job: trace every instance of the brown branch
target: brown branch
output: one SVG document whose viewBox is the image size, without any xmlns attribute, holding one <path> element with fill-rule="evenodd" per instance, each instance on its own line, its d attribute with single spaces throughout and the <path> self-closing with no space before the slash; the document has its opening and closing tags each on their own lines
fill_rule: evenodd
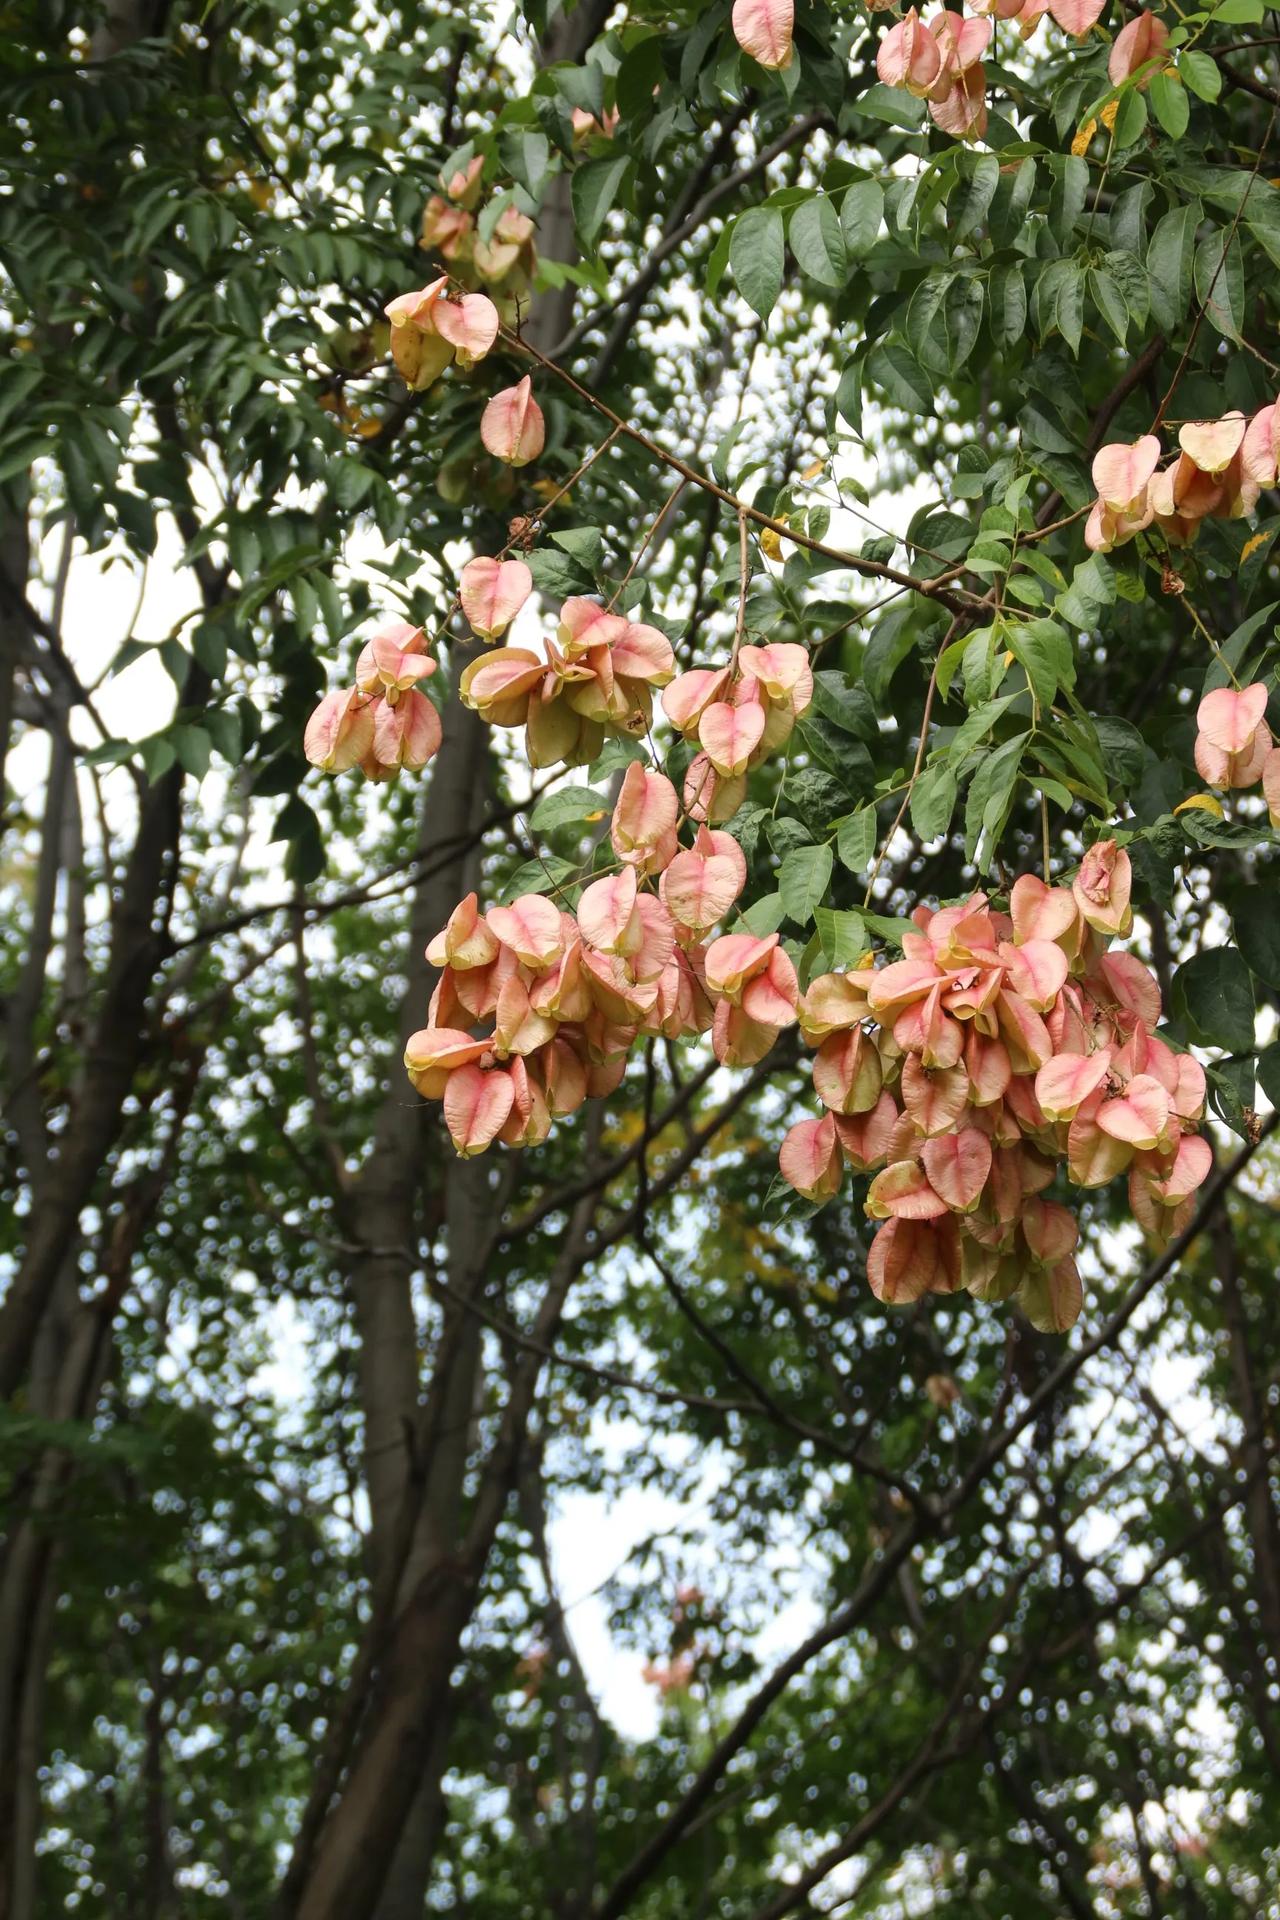
<svg viewBox="0 0 1280 1920">
<path fill-rule="evenodd" d="M 773 531 L 778 537 L 824 557 L 849 570 L 870 577 L 886 580 L 939 602 L 954 613 L 979 603 L 974 595 L 954 593 L 940 581 L 924 580 L 888 565 L 826 545 L 749 504 L 665 448 L 633 424 L 626 421 L 607 404 L 519 333 L 503 328 L 502 337 L 515 350 L 525 354 L 562 383 L 651 456 L 756 525 Z"/>
</svg>

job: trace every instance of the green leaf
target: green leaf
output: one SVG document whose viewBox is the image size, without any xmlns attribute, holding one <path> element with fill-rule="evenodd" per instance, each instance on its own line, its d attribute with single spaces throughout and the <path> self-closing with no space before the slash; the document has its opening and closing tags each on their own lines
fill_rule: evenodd
<svg viewBox="0 0 1280 1920">
<path fill-rule="evenodd" d="M 625 736 L 618 735 L 607 738 L 600 753 L 587 770 L 588 776 L 592 781 L 601 781 L 634 762 L 647 762 L 649 756 L 643 743 Z"/>
<path fill-rule="evenodd" d="M 905 935 L 918 933 L 919 929 L 912 920 L 870 913 L 864 909 L 859 909 L 859 916 L 870 931 L 876 933 L 883 939 L 900 947 Z"/>
<path fill-rule="evenodd" d="M 1006 695 L 997 699 L 985 701 L 975 709 L 957 731 L 951 744 L 953 755 L 960 756 L 988 738 L 995 721 L 1022 695 Z"/>
<path fill-rule="evenodd" d="M 948 358 L 944 343 L 931 338 L 934 326 L 955 276 L 951 270 L 939 269 L 928 273 L 920 282 L 910 300 L 903 329 L 911 349 L 920 361 L 938 372 L 946 368 Z"/>
<path fill-rule="evenodd" d="M 814 673 L 814 707 L 832 724 L 875 745 L 879 735 L 879 723 L 867 687 L 851 682 L 845 673 L 827 668 Z"/>
<path fill-rule="evenodd" d="M 786 916 L 787 912 L 781 892 L 775 891 L 760 897 L 739 916 L 741 924 L 759 939 L 778 930 Z"/>
<path fill-rule="evenodd" d="M 1256 611 L 1239 625 L 1222 644 L 1206 669 L 1201 688 L 1202 695 L 1231 684 L 1232 673 L 1237 676 L 1255 638 L 1263 628 L 1267 626 L 1280 605 L 1280 601 L 1272 601 Z"/>
<path fill-rule="evenodd" d="M 790 246 L 797 264 L 806 275 L 824 286 L 838 288 L 843 286 L 847 277 L 848 265 L 845 237 L 833 202 L 824 194 L 819 193 L 802 203 L 792 216 L 789 231 Z"/>
<path fill-rule="evenodd" d="M 537 591 L 561 599 L 590 590 L 595 583 L 593 578 L 571 554 L 539 546 L 525 556 Z"/>
<path fill-rule="evenodd" d="M 1120 345 L 1125 345 L 1129 327 L 1129 312 L 1123 295 L 1113 275 L 1104 268 L 1094 267 L 1089 269 L 1089 286 L 1095 303 L 1101 316 L 1114 334 Z"/>
<path fill-rule="evenodd" d="M 523 863 L 511 876 L 502 890 L 501 900 L 507 903 L 525 893 L 552 895 L 561 890 L 578 875 L 579 869 L 577 863 L 555 856 L 548 855 Z"/>
<path fill-rule="evenodd" d="M 584 162 L 574 170 L 571 185 L 571 196 L 575 224 L 585 247 L 590 248 L 597 238 L 622 186 L 630 161 L 630 155 L 622 153 Z"/>
<path fill-rule="evenodd" d="M 912 616 L 910 607 L 900 607 L 891 610 L 878 622 L 869 639 L 862 663 L 863 684 L 877 705 L 882 704 L 894 672 L 911 651 L 913 643 Z"/>
<path fill-rule="evenodd" d="M 1075 224 L 1083 210 L 1088 189 L 1089 173 L 1088 164 L 1082 157 L 1070 155 L 1053 161 L 1055 179 L 1050 201 L 1049 224 L 1055 238 L 1063 245 L 1069 244 Z"/>
<path fill-rule="evenodd" d="M 1190 111 L 1185 86 L 1169 71 L 1157 71 L 1150 79 L 1149 90 L 1151 106 L 1163 130 L 1173 139 L 1180 139 L 1186 131 L 1189 123 Z"/>
<path fill-rule="evenodd" d="M 1026 287 L 1021 265 L 1015 264 L 994 269 L 990 275 L 989 298 L 990 326 L 994 344 L 1002 350 L 1016 346 L 1025 336 L 1028 306 Z"/>
<path fill-rule="evenodd" d="M 1256 1072 L 1257 1082 L 1273 1107 L 1280 1107 L 1280 1041 L 1269 1046 L 1258 1055 Z"/>
<path fill-rule="evenodd" d="M 729 258 L 739 293 L 760 319 L 766 320 L 775 305 L 782 286 L 785 262 L 784 222 L 781 211 L 777 207 L 764 206 L 749 209 L 740 216 L 733 226 L 729 251 Z"/>
<path fill-rule="evenodd" d="M 1177 68 L 1187 88 L 1208 102 L 1215 102 L 1221 93 L 1222 81 L 1221 71 L 1212 56 L 1194 50 L 1179 53 L 1177 60 Z"/>
<path fill-rule="evenodd" d="M 960 166 L 960 188 L 947 205 L 954 239 L 960 240 L 976 230 L 986 217 L 994 199 L 1000 178 L 1000 163 L 994 152 L 964 156 Z"/>
<path fill-rule="evenodd" d="M 1194 274 L 1196 291 L 1210 322 L 1223 337 L 1238 345 L 1242 344 L 1242 328 L 1246 296 L 1242 252 L 1238 234 L 1217 230 L 1200 242 L 1196 249 Z"/>
<path fill-rule="evenodd" d="M 1238 949 L 1221 947 L 1201 952 L 1177 970 L 1173 978 L 1171 995 L 1174 1010 L 1185 1023 L 1191 1040 L 1196 1044 L 1218 1047 L 1232 1053 L 1250 1052 L 1254 1043 L 1254 993 L 1248 966 Z"/>
<path fill-rule="evenodd" d="M 846 816 L 838 823 L 837 848 L 842 863 L 851 871 L 858 874 L 865 873 L 873 861 L 878 841 L 878 822 L 875 806 L 868 806 Z"/>
<path fill-rule="evenodd" d="M 860 913 L 848 910 L 836 910 L 820 906 L 815 910 L 814 920 L 828 966 L 838 969 L 848 968 L 863 956 L 869 945 L 867 930 Z"/>
<path fill-rule="evenodd" d="M 870 358 L 869 369 L 873 377 L 883 388 L 889 401 L 914 415 L 931 413 L 934 405 L 933 385 L 923 368 L 906 347 L 893 341 L 877 346 Z"/>
<path fill-rule="evenodd" d="M 1008 246 L 1016 240 L 1026 224 L 1027 211 L 1037 180 L 1036 160 L 1028 158 L 1021 161 L 1011 172 L 1002 174 L 990 209 L 989 228 L 992 238 L 999 247 Z"/>
<path fill-rule="evenodd" d="M 588 787 L 571 786 L 546 793 L 539 800 L 530 817 L 530 826 L 536 830 L 547 831 L 567 824 L 599 819 L 608 812 L 608 801 Z"/>
<path fill-rule="evenodd" d="M 1274 266 L 1280 266 L 1280 193 L 1271 185 L 1255 182 L 1255 187 L 1243 207 L 1244 222 L 1252 236 L 1261 246 Z"/>
<path fill-rule="evenodd" d="M 1089 559 L 1075 566 L 1069 588 L 1057 597 L 1056 608 L 1072 626 L 1086 629 L 1094 625 L 1102 609 L 1114 603 L 1116 596 L 1114 571 L 1101 555 L 1092 555 Z"/>
<path fill-rule="evenodd" d="M 1014 737 L 981 761 L 970 785 L 965 814 L 966 857 L 990 868 L 1016 789 L 1022 756 L 1030 736 L 1024 733 Z"/>
<path fill-rule="evenodd" d="M 504 134 L 499 142 L 502 159 L 508 171 L 528 192 L 536 197 L 549 170 L 550 162 L 550 144 L 545 134 L 537 129 L 519 128 Z"/>
<path fill-rule="evenodd" d="M 709 257 L 704 282 L 704 290 L 708 299 L 714 301 L 717 297 L 724 274 L 728 267 L 734 224 L 730 221 L 721 229 Z"/>
<path fill-rule="evenodd" d="M 1085 269 L 1075 260 L 1052 262 L 1043 270 L 1036 284 L 1035 295 L 1036 315 L 1039 334 L 1043 340 L 1055 329 L 1060 333 L 1074 356 L 1078 353 L 1083 331 L 1084 313 Z"/>
<path fill-rule="evenodd" d="M 778 887 L 786 914 L 799 925 L 806 925 L 812 920 L 815 908 L 823 902 L 831 879 L 834 857 L 830 845 L 821 844 L 797 847 L 785 857 L 778 870 Z"/>
<path fill-rule="evenodd" d="M 878 180 L 868 179 L 853 182 L 844 193 L 840 210 L 840 222 L 848 254 L 856 257 L 868 253 L 877 241 L 884 211 L 884 192 Z"/>
<path fill-rule="evenodd" d="M 926 767 L 911 790 L 910 815 L 914 829 L 924 843 L 943 836 L 949 828 L 957 797 L 958 786 L 955 772 L 949 760 L 944 759 Z"/>
<path fill-rule="evenodd" d="M 1135 145 L 1145 131 L 1148 123 L 1148 112 L 1146 100 L 1143 94 L 1131 86 L 1121 93 L 1118 103 L 1114 131 L 1115 147 L 1117 151 L 1123 151 Z"/>
<path fill-rule="evenodd" d="M 1280 896 L 1273 887 L 1259 885 L 1249 888 L 1231 916 L 1237 944 L 1252 973 L 1268 987 L 1280 990 Z"/>
<path fill-rule="evenodd" d="M 228 656 L 228 645 L 223 632 L 218 626 L 208 623 L 202 623 L 195 628 L 193 635 L 193 649 L 196 659 L 212 680 L 219 680 L 226 671 Z"/>
<path fill-rule="evenodd" d="M 181 766 L 196 779 L 202 779 L 209 769 L 212 753 L 212 744 L 209 734 L 202 728 L 186 724 L 175 724 L 169 728 L 169 736 Z"/>
<path fill-rule="evenodd" d="M 946 367 L 952 370 L 963 369 L 967 363 L 981 327 L 984 305 L 983 281 L 977 277 L 962 276 L 954 283 L 948 292 L 943 311 L 943 334 Z"/>
<path fill-rule="evenodd" d="M 1176 208 L 1163 216 L 1154 229 L 1148 249 L 1146 263 L 1151 289 L 1151 311 L 1157 323 L 1166 334 L 1179 327 L 1186 314 L 1191 299 L 1195 234 L 1203 216 L 1199 202 L 1193 202 Z"/>
<path fill-rule="evenodd" d="M 552 541 L 593 576 L 597 574 L 603 563 L 603 535 L 598 527 L 567 527 L 550 534 Z"/>
<path fill-rule="evenodd" d="M 1074 653 L 1070 637 L 1065 629 L 1052 620 L 1044 618 L 1008 628 L 1005 636 L 1009 648 L 1022 666 L 1043 712 L 1053 705 L 1059 686 L 1072 688 L 1075 681 Z"/>
</svg>

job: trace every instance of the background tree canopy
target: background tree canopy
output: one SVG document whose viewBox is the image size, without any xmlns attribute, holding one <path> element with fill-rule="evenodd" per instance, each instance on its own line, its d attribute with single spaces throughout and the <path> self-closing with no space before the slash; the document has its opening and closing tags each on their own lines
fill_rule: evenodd
<svg viewBox="0 0 1280 1920">
<path fill-rule="evenodd" d="M 0 1050 L 4 1059 L 0 1239 L 0 1915 L 411 1920 L 433 1912 L 594 1920 L 780 1920 L 780 1915 L 1259 1916 L 1280 1912 L 1280 1222 L 1272 1102 L 1280 1102 L 1280 868 L 1262 795 L 1206 789 L 1193 760 L 1197 701 L 1218 686 L 1276 683 L 1277 495 L 1090 552 L 1083 539 L 1098 449 L 1275 400 L 1280 214 L 1276 13 L 1251 0 L 1161 16 L 1172 38 L 1114 76 L 1123 0 L 1081 35 L 999 21 L 986 56 L 986 134 L 959 142 L 875 58 L 896 20 L 848 0 L 800 0 L 791 63 L 768 70 L 739 48 L 726 0 L 478 8 L 55 0 L 7 14 L 0 385 Z M 1079 1200 L 1084 1314 L 1066 1339 L 965 1291 L 889 1308 L 866 1288 L 865 1180 L 817 1211 L 778 1179 L 779 1140 L 814 1104 L 794 1033 L 742 1070 L 662 1039 L 635 1047 L 624 1079 L 533 1148 L 462 1160 L 400 1063 L 438 977 L 423 955 L 461 897 L 569 892 L 600 839 L 631 747 L 537 772 L 457 694 L 478 645 L 452 607 L 461 565 L 504 546 L 515 515 L 542 613 L 595 592 L 670 636 L 681 669 L 727 656 L 736 635 L 808 649 L 815 701 L 734 815 L 752 933 L 780 932 L 804 979 L 896 943 L 912 907 L 1073 871 L 1104 833 L 1132 859 L 1137 948 L 1161 982 L 1168 1038 L 1207 1066 L 1214 1169 L 1171 1242 L 1146 1240 L 1119 1179 Z M 423 207 L 479 158 L 481 244 L 514 212 L 536 221 L 537 263 L 489 356 L 415 390 L 392 366 L 384 306 L 439 270 Z M 306 719 L 388 614 L 439 633 L 443 745 L 426 772 L 328 781 L 303 758 Z M 610 1656 L 580 1652 L 581 1541 L 643 1494 L 671 1523 L 634 1526 L 602 1592 Z M 546 448 L 514 469 L 481 444 L 484 403 L 532 371 Z M 607 1666 L 648 1669 L 655 1709 L 621 1724 L 598 1698 Z"/>
</svg>

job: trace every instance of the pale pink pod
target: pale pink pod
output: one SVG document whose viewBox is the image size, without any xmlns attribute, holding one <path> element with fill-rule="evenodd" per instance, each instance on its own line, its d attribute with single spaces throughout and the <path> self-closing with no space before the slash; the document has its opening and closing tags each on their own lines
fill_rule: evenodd
<svg viewBox="0 0 1280 1920">
<path fill-rule="evenodd" d="M 516 617 L 533 591 L 533 579 L 529 567 L 521 560 L 478 556 L 466 563 L 460 574 L 459 597 L 463 613 L 477 636 L 486 640 L 497 639 Z"/>
<path fill-rule="evenodd" d="M 987 1135 L 971 1126 L 953 1134 L 936 1136 L 925 1141 L 921 1157 L 931 1186 L 951 1210 L 960 1213 L 970 1213 L 977 1205 L 992 1168 L 992 1147 Z"/>
<path fill-rule="evenodd" d="M 444 1117 L 458 1156 L 465 1158 L 473 1157 L 485 1151 L 504 1126 L 514 1102 L 514 1088 L 511 1075 L 500 1067 L 486 1070 L 475 1064 L 462 1067 L 450 1075 L 443 1097 Z"/>
<path fill-rule="evenodd" d="M 1098 932 L 1114 935 L 1125 935 L 1133 925 L 1130 904 L 1132 873 L 1129 857 L 1112 839 L 1096 843 L 1087 850 L 1078 873 L 1072 884 L 1072 895 L 1084 920 Z"/>
<path fill-rule="evenodd" d="M 1179 444 L 1183 452 L 1201 473 L 1215 475 L 1223 473 L 1241 449 L 1248 425 L 1244 414 L 1234 410 L 1219 419 L 1185 423 L 1179 430 Z"/>
<path fill-rule="evenodd" d="M 892 1095 L 884 1090 L 873 1108 L 868 1112 L 852 1116 L 834 1115 L 837 1134 L 846 1158 L 855 1171 L 864 1172 L 885 1162 L 890 1142 L 899 1119 L 899 1112 Z"/>
<path fill-rule="evenodd" d="M 932 33 L 923 24 L 915 7 L 911 7 L 900 22 L 883 37 L 877 52 L 876 67 L 880 82 L 891 87 L 903 87 L 916 96 L 926 95 L 938 80 L 942 63 L 941 51 Z"/>
<path fill-rule="evenodd" d="M 1032 1326 L 1044 1333 L 1063 1334 L 1074 1325 L 1082 1309 L 1083 1293 L 1078 1269 L 1073 1258 L 1068 1257 L 1052 1267 L 1038 1269 L 1025 1279 L 1017 1291 L 1017 1299 Z"/>
<path fill-rule="evenodd" d="M 715 702 L 702 713 L 699 723 L 699 741 L 716 773 L 726 776 L 742 775 L 764 734 L 765 710 L 759 705 L 732 706 L 726 702 Z"/>
<path fill-rule="evenodd" d="M 615 675 L 654 686 L 664 686 L 673 679 L 675 668 L 675 657 L 670 641 L 657 629 L 643 623 L 623 621 L 623 630 L 611 643 L 611 667 Z"/>
<path fill-rule="evenodd" d="M 1036 1097 L 1045 1115 L 1053 1121 L 1072 1119 L 1081 1107 L 1105 1082 L 1110 1066 L 1111 1050 L 1104 1047 L 1089 1057 L 1066 1052 L 1058 1054 L 1040 1066 L 1035 1079 Z"/>
<path fill-rule="evenodd" d="M 494 395 L 485 407 L 481 421 L 481 440 L 486 449 L 496 458 L 511 466 L 524 466 L 538 457 L 545 446 L 545 424 L 542 411 L 533 397 L 531 378 L 527 375 L 517 384 Z"/>
<path fill-rule="evenodd" d="M 1121 951 L 1104 953 L 1099 960 L 1099 970 L 1106 987 L 1119 1005 L 1132 1014 L 1150 1031 L 1157 1026 L 1161 1015 L 1161 994 L 1159 984 L 1149 969 L 1133 954 Z"/>
<path fill-rule="evenodd" d="M 1120 30 L 1112 46 L 1108 62 L 1108 76 L 1114 86 L 1118 87 L 1149 62 L 1158 59 L 1163 54 L 1169 38 L 1168 30 L 1158 16 L 1144 11 Z M 1149 83 L 1149 74 L 1138 84 L 1144 89 Z"/>
<path fill-rule="evenodd" d="M 1157 1080 L 1148 1075 L 1136 1075 L 1118 1097 L 1104 1100 L 1096 1113 L 1096 1123 L 1103 1132 L 1137 1150 L 1155 1148 L 1166 1134 L 1170 1119 L 1169 1095 Z"/>
<path fill-rule="evenodd" d="M 827 1108 L 840 1115 L 853 1115 L 868 1111 L 875 1107 L 881 1095 L 883 1071 L 878 1049 L 860 1027 L 833 1032 L 822 1042 L 814 1059 L 812 1074 L 815 1089 Z"/>
<path fill-rule="evenodd" d="M 843 1158 L 832 1115 L 826 1114 L 820 1119 L 809 1119 L 792 1126 L 784 1137 L 779 1154 L 779 1165 L 783 1178 L 800 1194 L 811 1201 L 822 1202 L 834 1197 L 842 1185 L 844 1167 Z"/>
<path fill-rule="evenodd" d="M 660 894 L 676 922 L 695 933 L 705 933 L 731 910 L 745 883 L 746 869 L 741 850 L 728 834 L 713 834 L 703 827 L 698 835 L 715 843 L 726 842 L 733 850 L 733 856 L 726 850 L 704 854 L 699 846 L 677 853 L 664 872 L 659 883 Z"/>
<path fill-rule="evenodd" d="M 304 734 L 304 753 L 308 762 L 327 772 L 344 772 L 361 762 L 372 748 L 375 722 L 372 703 L 353 687 L 334 690 L 325 696 L 309 718 Z"/>
<path fill-rule="evenodd" d="M 747 980 L 742 990 L 741 1003 L 743 1012 L 754 1022 L 780 1031 L 795 1024 L 799 990 L 795 968 L 789 956 L 781 946 L 777 946 L 770 954 L 764 967 Z"/>
<path fill-rule="evenodd" d="M 902 1064 L 901 1093 L 906 1111 L 921 1133 L 930 1136 L 950 1132 L 958 1125 L 968 1105 L 969 1095 L 968 1077 L 962 1065 L 947 1069 L 926 1069 L 915 1055 L 908 1055 Z"/>
<path fill-rule="evenodd" d="M 525 724 L 529 715 L 530 696 L 536 693 L 546 672 L 546 663 L 527 649 L 505 648 L 473 661 L 461 674 L 458 691 L 464 703 L 475 710 L 490 724 L 502 727 L 517 727 Z"/>
<path fill-rule="evenodd" d="M 1264 762 L 1261 776 L 1264 794 L 1272 827 L 1280 830 L 1280 748 L 1269 748 Z"/>
<path fill-rule="evenodd" d="M 1024 1200 L 1020 1221 L 1023 1235 L 1029 1249 L 1037 1260 L 1053 1265 L 1074 1253 L 1079 1238 L 1078 1224 L 1072 1213 L 1062 1205 L 1032 1196 Z"/>
<path fill-rule="evenodd" d="M 471 367 L 488 354 L 497 339 L 499 330 L 499 314 L 494 304 L 485 294 L 469 293 L 457 300 L 442 299 L 432 308 L 432 318 L 437 332 L 454 347 L 456 362 L 465 369 Z"/>
<path fill-rule="evenodd" d="M 949 1211 L 948 1204 L 932 1187 L 924 1167 L 918 1160 L 894 1162 L 877 1175 L 870 1186 L 865 1204 L 867 1216 L 874 1219 L 894 1218 L 916 1220 L 938 1219 Z"/>
<path fill-rule="evenodd" d="M 1087 34 L 1099 18 L 1106 0 L 1047 0 L 1047 10 L 1059 26 L 1066 32 L 1077 37 Z"/>
<path fill-rule="evenodd" d="M 1147 487 L 1158 465 L 1162 451 L 1158 436 L 1146 433 L 1133 443 L 1109 443 L 1100 448 L 1093 460 L 1091 474 L 1101 502 L 1116 513 L 1128 514 L 1140 509 L 1145 497 Z"/>
<path fill-rule="evenodd" d="M 1067 978 L 1069 961 L 1061 946 L 1052 941 L 1032 939 L 1019 946 L 1003 941 L 999 949 L 1001 959 L 1005 966 L 1010 987 L 1036 1012 L 1045 1013 L 1051 1008 Z"/>
<path fill-rule="evenodd" d="M 783 70 L 791 65 L 793 54 L 794 0 L 733 0 L 732 29 L 739 46 L 761 66 L 770 70 Z"/>
<path fill-rule="evenodd" d="M 478 896 L 473 890 L 454 908 L 445 927 L 427 946 L 425 958 L 436 968 L 448 967 L 465 971 L 488 965 L 498 956 L 499 942 L 478 910 Z"/>
<path fill-rule="evenodd" d="M 877 1298 L 889 1304 L 907 1304 L 930 1292 L 950 1293 L 961 1285 L 959 1233 L 955 1222 L 949 1218 L 934 1221 L 894 1218 L 885 1222 L 876 1235 L 868 1254 L 867 1269 L 868 1283 Z"/>
<path fill-rule="evenodd" d="M 1243 689 L 1229 687 L 1216 689 L 1203 697 L 1197 711 L 1198 732 L 1210 745 L 1232 756 L 1246 751 L 1265 714 L 1268 700 L 1266 683 L 1254 683 Z"/>
<path fill-rule="evenodd" d="M 499 941 L 513 953 L 520 963 L 539 971 L 545 971 L 559 960 L 566 945 L 561 913 L 552 901 L 541 895 L 526 894 L 518 897 L 508 906 L 492 906 L 485 915 L 489 928 Z"/>
<path fill-rule="evenodd" d="M 880 1017 L 897 1012 L 929 994 L 940 979 L 939 969 L 932 962 L 903 960 L 877 971 L 867 993 L 868 1002 L 873 1012 Z"/>
<path fill-rule="evenodd" d="M 704 969 L 707 986 L 712 992 L 733 1000 L 739 999 L 746 982 L 764 970 L 780 941 L 776 933 L 760 937 L 746 933 L 723 935 L 710 945 L 705 956 Z"/>
<path fill-rule="evenodd" d="M 634 868 L 627 866 L 616 874 L 606 876 L 590 884 L 582 893 L 577 910 L 577 923 L 585 946 L 605 953 L 624 953 L 639 943 L 640 927 L 635 915 L 637 896 L 637 882 Z"/>
<path fill-rule="evenodd" d="M 464 1030 L 432 1026 L 414 1033 L 405 1045 L 404 1064 L 409 1077 L 419 1092 L 428 1098 L 440 1098 L 450 1075 L 457 1070 L 478 1060 L 488 1051 L 490 1041 L 476 1039 Z"/>
<path fill-rule="evenodd" d="M 395 706 L 384 700 L 376 705 L 371 755 L 380 767 L 402 767 L 416 772 L 426 765 L 442 744 L 442 726 L 438 710 L 427 696 L 415 690 L 399 693 Z"/>
</svg>

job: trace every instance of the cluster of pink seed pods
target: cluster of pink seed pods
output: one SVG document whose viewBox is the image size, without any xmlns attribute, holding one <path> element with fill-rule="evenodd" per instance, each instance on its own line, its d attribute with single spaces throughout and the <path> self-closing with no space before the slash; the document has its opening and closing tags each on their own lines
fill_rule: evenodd
<svg viewBox="0 0 1280 1920">
<path fill-rule="evenodd" d="M 1274 745 L 1265 717 L 1269 691 L 1263 681 L 1242 688 L 1226 687 L 1207 693 L 1199 704 L 1194 754 L 1196 767 L 1209 786 L 1221 790 L 1249 789 L 1261 781 L 1272 827 L 1280 828 L 1280 747 Z"/>
<path fill-rule="evenodd" d="M 870 1247 L 867 1276 L 877 1297 L 893 1303 L 963 1288 L 984 1299 L 1017 1295 L 1034 1324 L 1059 1331 L 1073 1323 L 1081 1303 L 1076 1220 L 1068 1207 L 1043 1196 L 1060 1172 L 1078 1188 L 1102 1187 L 1127 1168 L 1133 1216 L 1159 1240 L 1178 1232 L 1213 1161 L 1208 1143 L 1195 1132 L 1204 1110 L 1206 1075 L 1192 1055 L 1176 1052 L 1155 1031 L 1162 1011 L 1159 985 L 1140 960 L 1105 943 L 1131 925 L 1129 858 L 1110 841 L 1090 848 L 1070 890 L 1025 875 L 1013 885 L 1009 914 L 994 912 L 983 894 L 941 911 L 918 908 L 900 960 L 815 979 L 799 1003 L 800 1030 L 816 1051 L 812 1081 L 826 1111 L 791 1128 L 780 1151 L 783 1176 L 803 1196 L 822 1203 L 840 1192 L 846 1166 L 873 1175 L 865 1210 L 880 1226 Z"/>
<path fill-rule="evenodd" d="M 492 1144 L 531 1145 L 545 1138 L 554 1119 L 617 1087 L 633 1044 L 642 1036 L 678 1039 L 709 1033 L 716 1058 L 726 1066 L 751 1065 L 764 1058 L 784 1029 L 796 1024 L 797 974 L 776 933 L 762 938 L 740 933 L 712 937 L 747 883 L 746 858 L 731 835 L 699 824 L 689 846 L 680 846 L 681 811 L 676 789 L 665 776 L 634 763 L 628 767 L 609 828 L 617 869 L 586 885 L 572 913 L 533 893 L 480 914 L 474 893 L 462 902 L 426 952 L 442 974 L 430 1005 L 428 1026 L 410 1039 L 404 1058 L 409 1077 L 425 1098 L 439 1099 L 457 1152 L 470 1157 Z"/>
<path fill-rule="evenodd" d="M 1174 544 L 1190 545 L 1205 518 L 1241 518 L 1253 514 L 1262 492 L 1275 486 L 1280 465 L 1280 403 L 1270 403 L 1249 417 L 1235 410 L 1218 419 L 1185 422 L 1178 430 L 1178 453 L 1163 467 L 1164 450 L 1157 434 L 1145 434 L 1134 442 L 1103 445 L 1093 460 L 1092 475 L 1098 494 L 1086 523 L 1085 542 L 1092 550 L 1107 553 L 1154 525 Z"/>
</svg>

